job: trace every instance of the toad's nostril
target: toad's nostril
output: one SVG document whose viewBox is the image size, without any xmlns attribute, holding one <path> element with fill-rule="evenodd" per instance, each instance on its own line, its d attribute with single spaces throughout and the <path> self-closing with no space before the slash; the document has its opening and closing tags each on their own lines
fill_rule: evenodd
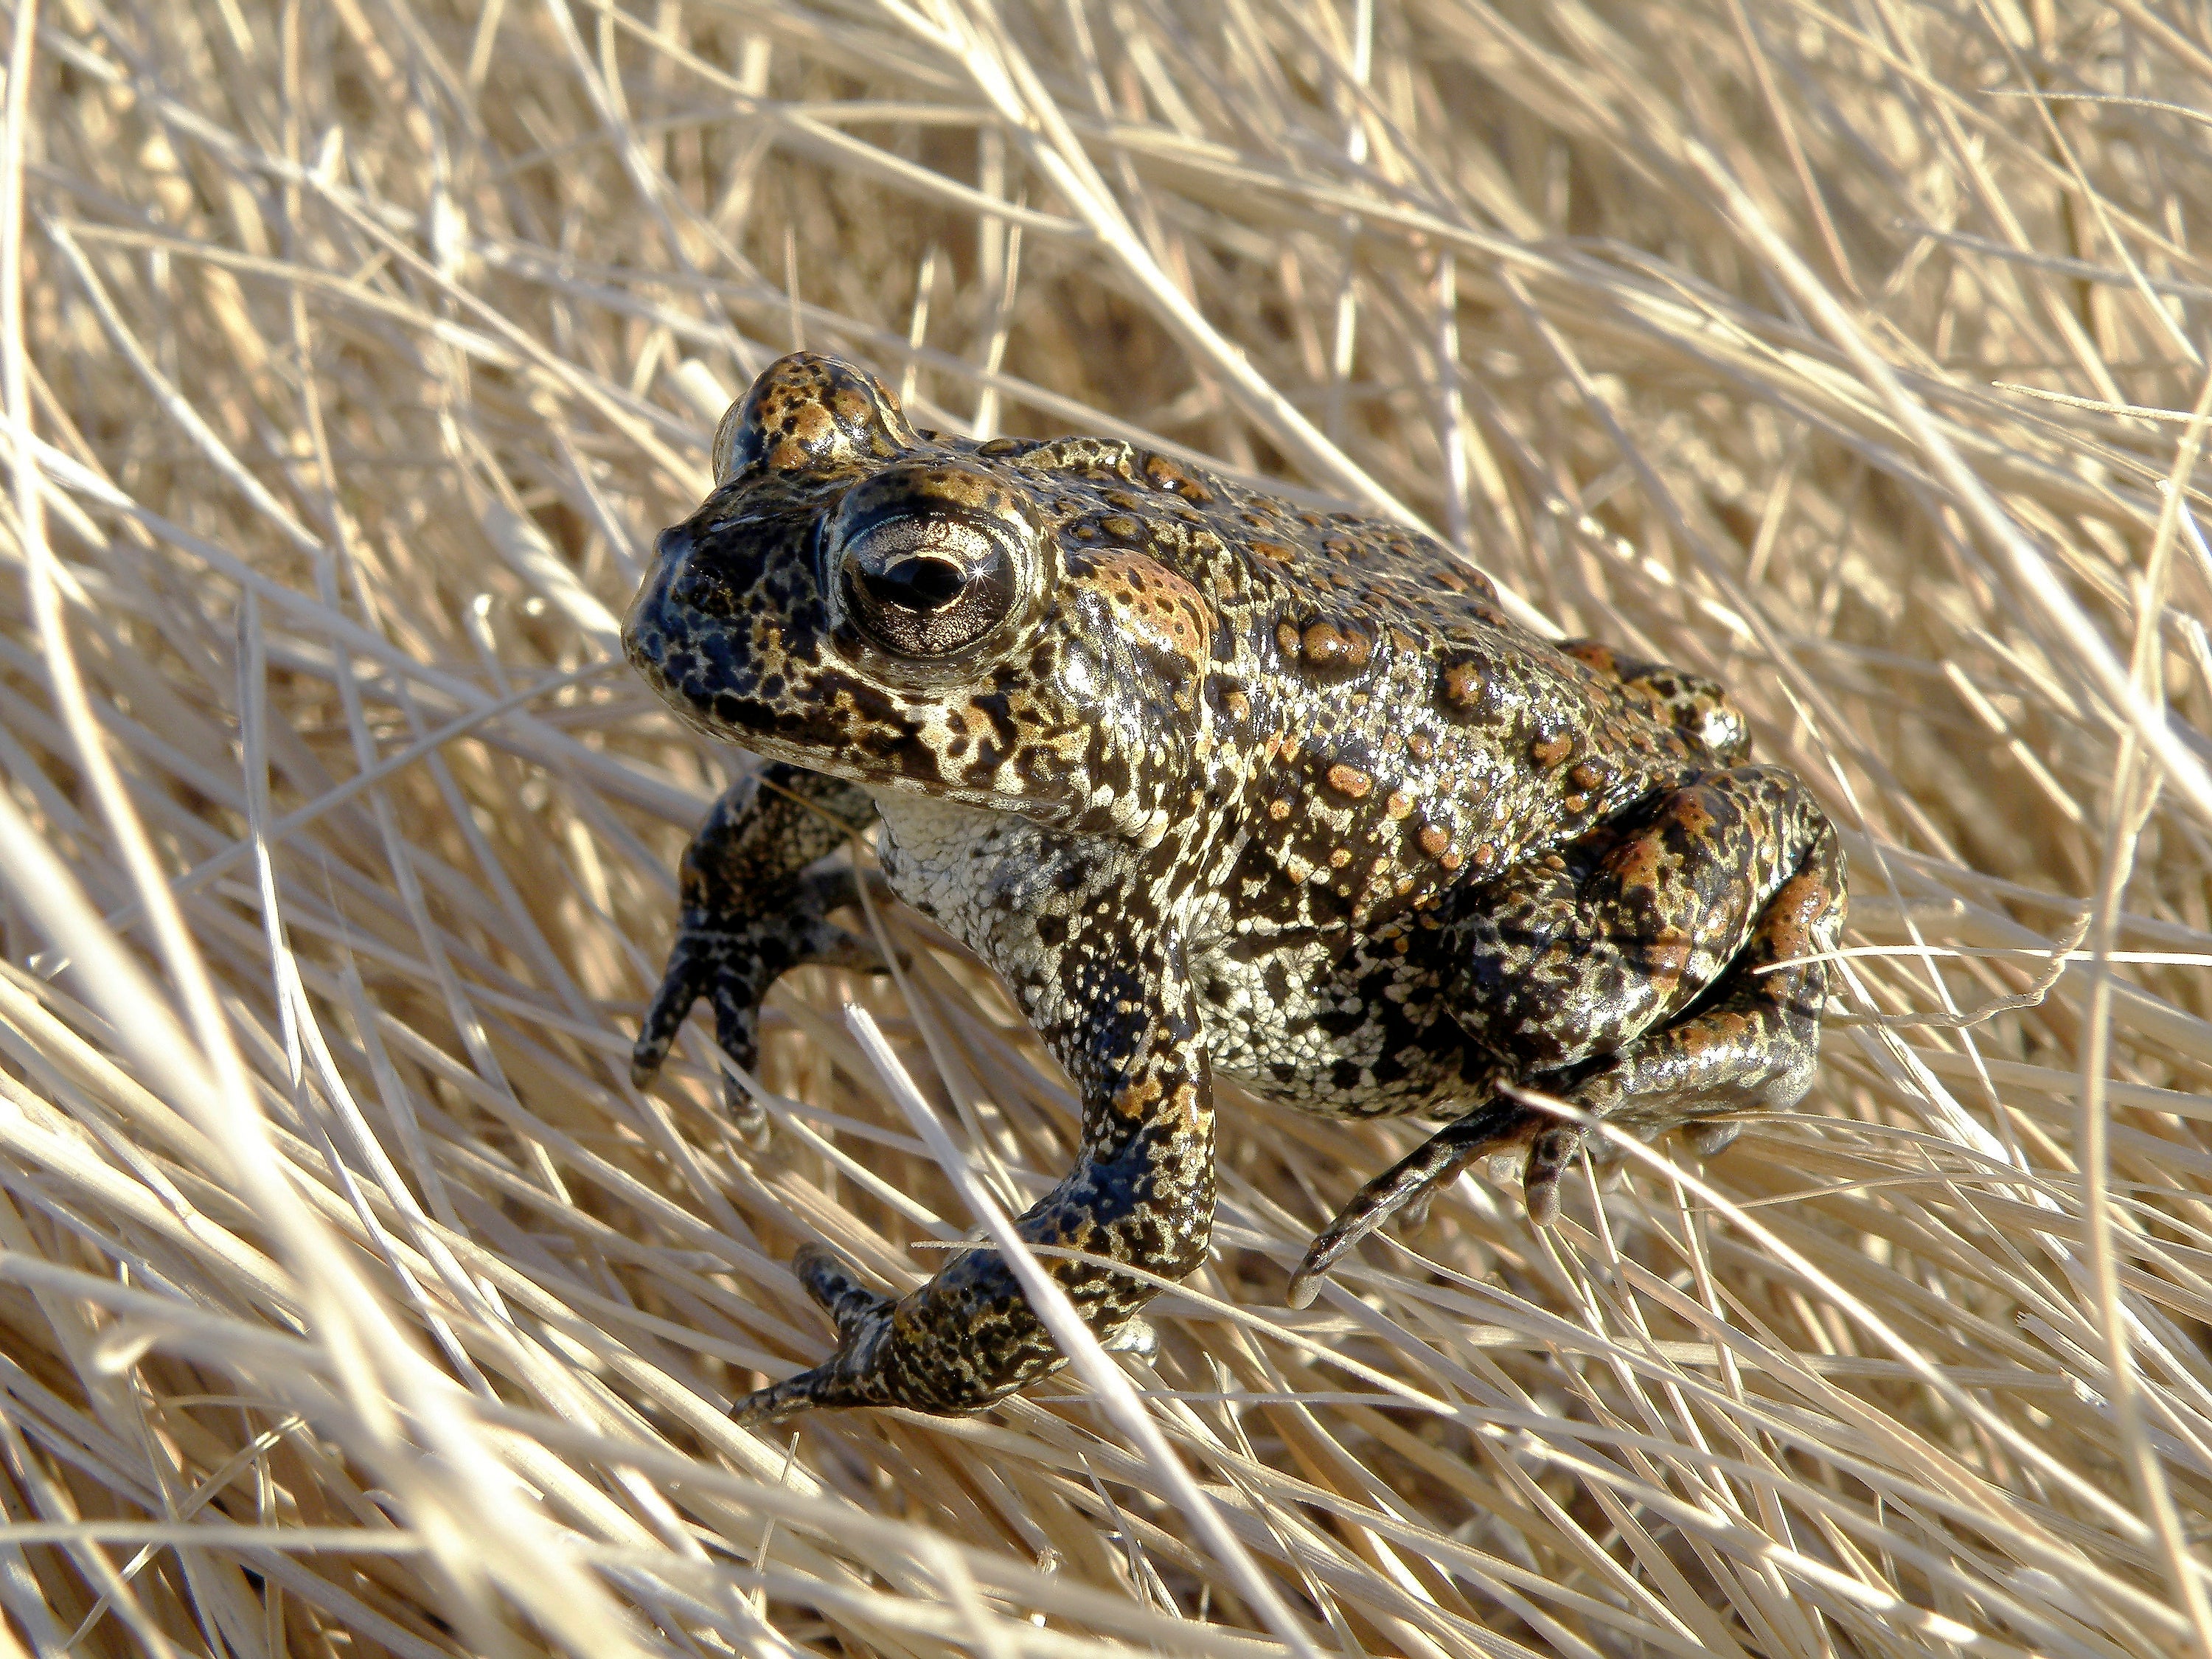
<svg viewBox="0 0 2212 1659">
<path fill-rule="evenodd" d="M 684 561 L 675 571 L 667 590 L 670 600 L 678 608 L 722 617 L 735 614 L 735 597 L 726 573 L 717 562 L 693 556 Z"/>
<path fill-rule="evenodd" d="M 656 539 L 654 550 L 657 560 L 671 561 L 683 557 L 691 546 L 691 538 L 686 526 L 678 525 L 662 529 Z"/>
</svg>

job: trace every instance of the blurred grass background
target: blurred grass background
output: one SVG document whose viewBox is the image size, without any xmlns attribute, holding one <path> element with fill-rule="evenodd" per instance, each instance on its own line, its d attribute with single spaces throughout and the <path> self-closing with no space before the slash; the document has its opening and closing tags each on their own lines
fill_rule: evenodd
<svg viewBox="0 0 2212 1659">
<path fill-rule="evenodd" d="M 0 209 L 0 1655 L 1253 1655 L 2212 1656 L 2203 1547 L 2212 1510 L 2212 649 L 2204 489 L 2212 12 L 2197 0 L 12 0 Z M 1280 1298 L 1310 1234 L 1424 1131 L 1225 1103 L 1216 1257 L 1157 1309 L 1160 1354 L 1127 1370 L 1237 1544 L 1210 1549 L 1143 1455 L 1065 1378 L 975 1421 L 824 1413 L 760 1438 L 727 1425 L 733 1395 L 820 1356 L 830 1334 L 782 1264 L 820 1237 L 901 1289 L 973 1224 L 836 1012 L 872 1008 L 988 1187 L 1020 1199 L 1066 1166 L 1074 1121 L 1065 1085 L 988 977 L 911 915 L 883 919 L 916 961 L 908 993 L 809 969 L 770 1000 L 765 1149 L 729 1133 L 699 1033 L 649 1097 L 626 1083 L 627 1043 L 672 931 L 674 855 L 740 757 L 684 733 L 619 663 L 614 627 L 657 531 L 700 496 L 714 419 L 763 364 L 799 343 L 867 362 L 926 424 L 978 434 L 1097 430 L 1428 525 L 1544 619 L 1722 678 L 1836 816 L 1853 861 L 1852 921 L 1815 1094 L 1703 1168 L 1680 1148 L 1534 1232 L 1510 1191 L 1464 1180 L 1417 1229 L 1371 1240 L 1308 1313 Z M 1257 1571 L 1290 1610 L 1271 1627 L 1238 1589 Z"/>
</svg>

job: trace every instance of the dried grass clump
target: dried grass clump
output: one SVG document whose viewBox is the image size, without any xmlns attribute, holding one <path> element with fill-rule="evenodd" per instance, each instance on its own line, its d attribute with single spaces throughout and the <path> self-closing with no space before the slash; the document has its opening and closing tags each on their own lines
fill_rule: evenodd
<svg viewBox="0 0 2212 1659">
<path fill-rule="evenodd" d="M 0 654 L 0 1654 L 1246 1654 L 2212 1656 L 2203 1538 L 2211 1519 L 2212 568 L 2203 513 L 2212 40 L 2202 6 L 1722 0 L 12 0 L 4 163 Z M 1724 678 L 1846 830 L 1853 921 L 1817 1093 L 1703 1170 L 1678 1147 L 1539 1234 L 1507 1192 L 1466 1181 L 1414 1231 L 1371 1241 L 1310 1314 L 1282 1308 L 1285 1270 L 1340 1200 L 1423 1131 L 1228 1105 L 1215 1260 L 1159 1308 L 1160 1358 L 1125 1363 L 1201 1506 L 1070 1380 L 972 1421 L 821 1414 L 774 1438 L 733 1431 L 727 1400 L 828 1345 L 783 1262 L 819 1237 L 902 1287 L 975 1219 L 836 1012 L 871 1008 L 991 1191 L 1019 1200 L 1064 1167 L 1073 1121 L 1065 1085 L 987 976 L 909 915 L 883 919 L 915 957 L 908 988 L 797 975 L 771 1000 L 771 1146 L 732 1141 L 700 1038 L 652 1097 L 629 1088 L 625 1048 L 672 927 L 672 858 L 737 757 L 686 736 L 610 653 L 652 534 L 697 498 L 721 402 L 797 338 L 866 360 L 940 428 L 1113 433 L 1434 526 L 1548 619 Z"/>
</svg>

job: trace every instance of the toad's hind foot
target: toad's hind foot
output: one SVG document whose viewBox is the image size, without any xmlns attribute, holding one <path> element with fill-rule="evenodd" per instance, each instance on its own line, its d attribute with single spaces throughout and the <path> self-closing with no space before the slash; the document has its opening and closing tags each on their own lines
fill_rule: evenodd
<svg viewBox="0 0 2212 1659">
<path fill-rule="evenodd" d="M 1321 1281 L 1345 1253 L 1395 1214 L 1425 1212 L 1428 1200 L 1473 1163 L 1526 1139 L 1543 1114 L 1508 1100 L 1487 1105 L 1451 1124 L 1367 1184 L 1313 1242 L 1289 1286 L 1285 1297 L 1291 1308 L 1305 1308 L 1316 1297 Z"/>
<path fill-rule="evenodd" d="M 1490 1103 L 1440 1131 L 1361 1189 L 1314 1240 L 1286 1289 L 1286 1301 L 1293 1309 L 1310 1306 L 1324 1278 L 1348 1250 L 1395 1217 L 1409 1229 L 1419 1226 L 1432 1200 L 1472 1164 L 1502 1155 L 1505 1171 L 1520 1162 L 1524 1202 L 1532 1222 L 1547 1226 L 1558 1217 L 1559 1185 L 1575 1158 L 1588 1147 L 1599 1166 L 1617 1165 L 1623 1154 L 1607 1141 L 1589 1145 L 1595 1129 L 1587 1122 L 1565 1123 L 1540 1106 L 1504 1100 Z M 1742 1133 L 1741 1121 L 1682 1119 L 1691 1148 L 1703 1158 L 1722 1152 Z M 1621 1128 L 1646 1140 L 1674 1124 L 1624 1113 Z M 1567 1103 L 1580 1106 L 1578 1090 L 1566 1091 Z M 1618 1100 L 1618 1091 L 1602 1088 L 1594 1091 Z"/>
</svg>

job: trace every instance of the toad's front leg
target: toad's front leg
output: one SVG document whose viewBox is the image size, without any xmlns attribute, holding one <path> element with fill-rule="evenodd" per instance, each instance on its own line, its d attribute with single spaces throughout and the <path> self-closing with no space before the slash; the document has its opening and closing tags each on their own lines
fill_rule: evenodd
<svg viewBox="0 0 2212 1659">
<path fill-rule="evenodd" d="M 687 848 L 679 868 L 680 927 L 659 988 L 645 1014 L 633 1051 L 632 1079 L 641 1089 L 655 1075 L 694 1003 L 705 997 L 714 1010 L 718 1042 L 737 1064 L 750 1071 L 757 1062 L 759 1005 L 771 984 L 789 968 L 808 963 L 878 972 L 884 966 L 871 945 L 828 921 L 829 913 L 854 902 L 854 875 L 844 869 L 807 874 L 807 867 L 871 828 L 877 814 L 872 799 L 858 785 L 779 763 L 738 781 L 720 799 Z M 740 1132 L 753 1134 L 766 1126 L 765 1113 L 731 1077 L 724 1082 L 725 1103 Z"/>
<path fill-rule="evenodd" d="M 1024 1240 L 1053 1252 L 1039 1259 L 1092 1329 L 1111 1342 L 1158 1292 L 1154 1285 L 1113 1268 L 1058 1254 L 1072 1250 L 1179 1279 L 1201 1261 L 1210 1237 L 1215 1194 L 1210 1068 L 1200 1042 L 1194 999 L 1176 950 L 1098 939 L 1089 954 L 1073 944 L 1063 958 L 1071 1018 L 1044 1033 L 1079 1086 L 1084 1103 L 1083 1146 L 1069 1176 L 1016 1222 Z M 893 1406 L 944 1415 L 977 1410 L 1055 1370 L 1066 1363 L 1008 1266 L 994 1249 L 968 1250 L 924 1285 L 896 1302 L 865 1289 L 829 1252 L 810 1245 L 794 1256 L 793 1269 L 839 1328 L 839 1350 L 823 1364 L 740 1400 L 733 1413 L 741 1423 L 765 1424 L 808 1407 Z"/>
</svg>

